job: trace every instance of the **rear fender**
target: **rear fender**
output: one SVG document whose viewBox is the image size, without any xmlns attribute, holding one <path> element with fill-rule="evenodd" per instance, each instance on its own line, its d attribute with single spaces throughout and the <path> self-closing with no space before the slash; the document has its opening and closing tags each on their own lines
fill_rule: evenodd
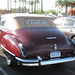
<svg viewBox="0 0 75 75">
<path fill-rule="evenodd" d="M 2 47 L 4 51 L 6 51 L 14 56 L 21 57 L 21 52 L 19 47 L 18 46 L 19 41 L 17 40 L 16 39 L 14 36 L 9 35 L 5 35 L 2 39 Z"/>
</svg>

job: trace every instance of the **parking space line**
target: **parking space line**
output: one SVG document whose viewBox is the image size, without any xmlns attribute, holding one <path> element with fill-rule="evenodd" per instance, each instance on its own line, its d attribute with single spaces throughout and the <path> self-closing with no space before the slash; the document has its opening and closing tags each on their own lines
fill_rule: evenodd
<svg viewBox="0 0 75 75">
<path fill-rule="evenodd" d="M 1 67 L 0 66 L 0 70 L 4 75 L 8 75 L 5 70 Z"/>
</svg>

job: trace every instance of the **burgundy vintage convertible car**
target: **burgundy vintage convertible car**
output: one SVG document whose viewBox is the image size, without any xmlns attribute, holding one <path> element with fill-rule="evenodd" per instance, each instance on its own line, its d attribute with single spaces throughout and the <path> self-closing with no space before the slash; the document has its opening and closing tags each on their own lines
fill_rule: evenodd
<svg viewBox="0 0 75 75">
<path fill-rule="evenodd" d="M 0 43 L 4 53 L 5 53 L 6 57 L 6 61 L 9 66 L 13 66 L 11 65 L 15 64 L 27 66 L 41 66 L 60 63 L 71 61 L 74 61 L 75 59 L 75 45 L 74 41 L 65 36 L 59 29 L 55 27 L 55 26 L 51 20 L 50 17 L 48 17 L 40 15 L 35 15 L 29 14 L 31 15 L 25 14 L 5 14 L 7 15 L 2 15 L 0 22 Z"/>
</svg>

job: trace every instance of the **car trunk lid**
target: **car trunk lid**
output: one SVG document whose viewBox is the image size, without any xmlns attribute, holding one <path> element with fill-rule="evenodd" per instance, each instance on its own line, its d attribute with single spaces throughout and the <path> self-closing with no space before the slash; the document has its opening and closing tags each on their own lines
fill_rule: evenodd
<svg viewBox="0 0 75 75">
<path fill-rule="evenodd" d="M 49 51 L 62 49 L 67 48 L 68 42 L 67 44 L 67 39 L 65 38 L 66 36 L 56 28 L 48 28 L 44 29 L 22 29 L 18 31 L 18 34 L 19 38 L 17 38 L 21 41 L 19 42 L 22 42 L 24 46 L 26 49 L 25 49 L 28 55 L 29 54 L 33 54 L 42 52 L 46 52 Z"/>
</svg>

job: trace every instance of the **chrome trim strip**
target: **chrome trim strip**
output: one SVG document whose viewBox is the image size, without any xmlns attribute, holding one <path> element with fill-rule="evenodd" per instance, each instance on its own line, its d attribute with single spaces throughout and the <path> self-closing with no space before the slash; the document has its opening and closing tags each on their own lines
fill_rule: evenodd
<svg viewBox="0 0 75 75">
<path fill-rule="evenodd" d="M 62 63 L 66 62 L 73 61 L 75 60 L 75 57 L 70 57 L 66 58 L 63 58 L 59 59 L 61 58 L 57 59 L 53 59 L 45 61 L 40 61 L 40 64 L 41 66 L 54 64 Z M 27 60 L 16 57 L 15 57 L 17 60 L 23 63 L 22 65 L 27 66 L 39 66 L 39 60 L 38 59 L 34 60 Z"/>
<path fill-rule="evenodd" d="M 68 57 L 68 58 L 56 59 L 54 59 L 46 61 L 41 61 L 41 65 L 46 65 L 55 64 L 62 63 L 66 62 L 73 61 L 75 60 L 75 57 Z"/>
<path fill-rule="evenodd" d="M 24 64 L 24 63 L 21 65 L 26 66 L 39 66 L 39 64 L 38 63 L 30 64 Z"/>
<path fill-rule="evenodd" d="M 58 45 L 54 44 L 54 50 L 57 50 L 57 46 Z"/>
<path fill-rule="evenodd" d="M 1 46 L 2 48 L 10 54 L 14 56 L 16 56 L 14 54 L 9 51 L 2 45 Z"/>
<path fill-rule="evenodd" d="M 37 56 L 38 60 L 42 61 L 42 58 L 39 56 Z"/>
<path fill-rule="evenodd" d="M 46 39 L 56 39 L 56 37 L 46 37 Z"/>
<path fill-rule="evenodd" d="M 22 50 L 23 48 L 23 46 L 20 42 L 18 45 L 21 51 L 23 57 L 26 57 L 26 55 L 24 51 Z"/>
<path fill-rule="evenodd" d="M 40 61 L 38 59 L 32 60 L 20 59 L 22 58 L 14 57 L 19 61 L 25 63 L 38 63 Z"/>
</svg>

